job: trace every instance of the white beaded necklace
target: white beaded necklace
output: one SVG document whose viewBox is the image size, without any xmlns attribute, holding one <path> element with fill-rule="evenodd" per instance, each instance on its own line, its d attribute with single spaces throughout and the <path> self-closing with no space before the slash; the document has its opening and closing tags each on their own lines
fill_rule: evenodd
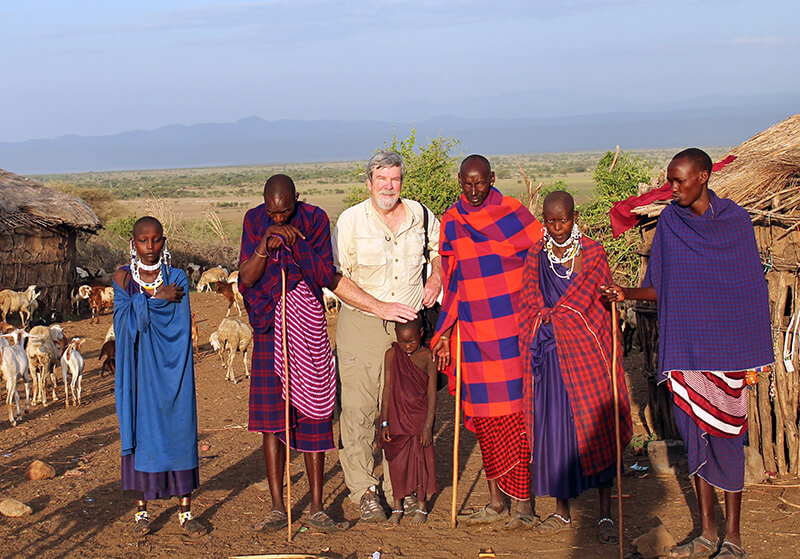
<svg viewBox="0 0 800 559">
<path fill-rule="evenodd" d="M 569 279 L 574 271 L 575 259 L 581 250 L 581 241 L 582 235 L 576 224 L 573 224 L 573 228 L 569 238 L 563 243 L 558 243 L 545 231 L 546 240 L 545 247 L 550 267 L 554 274 L 563 279 Z M 556 271 L 555 264 L 563 264 L 571 260 L 570 267 L 563 276 Z M 566 248 L 563 255 L 560 257 L 555 254 L 554 246 L 561 248 Z"/>
<path fill-rule="evenodd" d="M 143 264 L 137 257 L 132 263 L 130 268 L 131 272 L 131 276 L 140 287 L 140 293 L 144 287 L 144 289 L 153 290 L 153 295 L 155 296 L 158 287 L 163 284 L 163 268 L 161 259 L 154 265 L 149 265 Z M 159 270 L 157 277 L 152 282 L 146 282 L 141 279 L 139 271 L 140 268 L 147 271 Z"/>
</svg>

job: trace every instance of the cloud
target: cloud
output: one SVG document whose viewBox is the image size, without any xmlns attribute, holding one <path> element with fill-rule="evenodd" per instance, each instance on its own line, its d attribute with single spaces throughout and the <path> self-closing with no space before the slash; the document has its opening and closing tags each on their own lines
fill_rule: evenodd
<svg viewBox="0 0 800 559">
<path fill-rule="evenodd" d="M 260 1 L 204 5 L 142 14 L 138 21 L 63 29 L 47 35 L 48 39 L 76 36 L 197 31 L 213 33 L 242 30 L 260 34 L 266 38 L 273 34 L 280 40 L 290 39 L 300 33 L 312 33 L 324 36 L 350 35 L 368 31 L 414 29 L 485 22 L 531 19 L 543 20 L 589 12 L 650 3 L 655 0 L 537 0 L 511 0 L 500 2 L 489 0 L 264 0 Z"/>
</svg>

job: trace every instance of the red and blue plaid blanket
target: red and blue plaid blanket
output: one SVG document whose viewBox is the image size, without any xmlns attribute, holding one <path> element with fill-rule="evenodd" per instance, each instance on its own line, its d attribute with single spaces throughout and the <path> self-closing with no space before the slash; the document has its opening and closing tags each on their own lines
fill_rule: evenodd
<svg viewBox="0 0 800 559">
<path fill-rule="evenodd" d="M 522 270 L 528 250 L 542 237 L 542 226 L 520 202 L 492 188 L 483 205 L 477 208 L 471 207 L 463 197 L 445 213 L 441 221 L 440 252 L 442 259 L 444 294 L 439 320 L 432 344 L 436 343 L 443 332 L 459 321 L 462 343 L 462 397 L 467 426 L 472 429 L 471 417 L 495 417 L 509 415 L 522 410 L 522 368 L 518 345 L 519 318 L 518 303 L 522 279 Z M 455 391 L 454 369 L 451 365 L 449 372 L 451 393 Z M 455 332 L 451 337 L 451 344 L 455 344 Z M 451 353 L 455 362 L 455 348 Z"/>
<path fill-rule="evenodd" d="M 330 284 L 334 273 L 329 220 L 324 211 L 315 206 L 297 201 L 295 214 L 289 222 L 303 233 L 307 239 L 298 239 L 294 246 L 282 250 L 291 250 L 291 257 L 283 259 L 287 267 L 287 291 L 292 291 L 302 278 L 322 305 L 322 287 Z M 269 329 L 272 325 L 275 306 L 281 295 L 281 283 L 280 262 L 269 258 L 264 273 L 258 282 L 249 288 L 240 282 L 239 286 L 249 315 L 250 324 L 257 332 Z M 262 204 L 247 211 L 244 219 L 240 257 L 240 264 L 252 255 L 268 227 L 274 224 Z"/>
<path fill-rule="evenodd" d="M 580 460 L 584 475 L 589 476 L 597 473 L 615 462 L 615 444 L 614 407 L 611 378 L 612 338 L 610 306 L 601 300 L 599 285 L 611 283 L 611 276 L 605 252 L 602 246 L 593 240 L 582 237 L 583 269 L 572 281 L 567 290 L 554 307 L 546 307 L 539 286 L 539 254 L 543 248 L 543 242 L 530 250 L 524 271 L 519 316 L 521 326 L 519 340 L 525 374 L 525 413 L 528 433 L 533 433 L 533 410 L 534 400 L 530 353 L 530 347 L 543 320 L 551 321 L 554 329 L 560 366 L 574 416 Z M 617 369 L 620 411 L 620 431 L 623 448 L 631 440 L 632 432 L 629 399 L 620 357 Z M 618 356 L 623 355 L 618 341 Z"/>
</svg>

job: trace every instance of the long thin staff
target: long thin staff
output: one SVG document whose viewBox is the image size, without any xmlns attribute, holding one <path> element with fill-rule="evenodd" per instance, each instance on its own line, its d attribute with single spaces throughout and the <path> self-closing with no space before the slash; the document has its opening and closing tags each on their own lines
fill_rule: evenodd
<svg viewBox="0 0 800 559">
<path fill-rule="evenodd" d="M 285 465 L 286 475 L 287 493 L 286 506 L 288 523 L 287 526 L 287 541 L 292 542 L 292 525 L 291 492 L 290 457 L 290 435 L 289 428 L 290 404 L 289 367 L 287 341 L 286 308 L 286 271 L 282 267 L 281 272 L 282 289 L 281 300 L 282 346 L 285 381 L 285 456 L 286 460 Z"/>
<path fill-rule="evenodd" d="M 618 328 L 617 307 L 616 303 L 612 303 L 612 369 L 611 373 L 612 381 L 612 390 L 614 402 L 615 435 L 616 437 L 616 466 L 618 509 L 618 522 L 619 558 L 624 559 L 623 524 L 623 506 L 622 483 L 622 454 L 620 428 L 619 395 L 618 389 L 617 372 L 618 350 L 617 352 L 618 338 Z"/>
<path fill-rule="evenodd" d="M 457 491 L 458 487 L 458 470 L 459 456 L 458 456 L 460 432 L 461 400 L 461 345 L 460 326 L 456 322 L 456 359 L 455 368 L 456 382 L 455 405 L 454 434 L 452 483 L 453 488 L 451 506 L 451 528 L 456 528 Z"/>
</svg>

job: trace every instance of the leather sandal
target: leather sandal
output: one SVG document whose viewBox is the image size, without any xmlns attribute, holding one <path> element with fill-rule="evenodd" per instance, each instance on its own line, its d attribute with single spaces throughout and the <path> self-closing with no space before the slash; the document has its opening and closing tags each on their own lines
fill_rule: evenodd
<svg viewBox="0 0 800 559">
<path fill-rule="evenodd" d="M 555 534 L 572 530 L 571 519 L 567 519 L 557 513 L 554 513 L 532 529 L 533 535 L 536 537 L 547 537 Z"/>
<path fill-rule="evenodd" d="M 686 544 L 678 545 L 668 548 L 664 548 L 668 558 L 694 559 L 705 558 L 711 557 L 716 552 L 718 543 L 712 542 L 701 535 L 695 538 Z"/>
</svg>

